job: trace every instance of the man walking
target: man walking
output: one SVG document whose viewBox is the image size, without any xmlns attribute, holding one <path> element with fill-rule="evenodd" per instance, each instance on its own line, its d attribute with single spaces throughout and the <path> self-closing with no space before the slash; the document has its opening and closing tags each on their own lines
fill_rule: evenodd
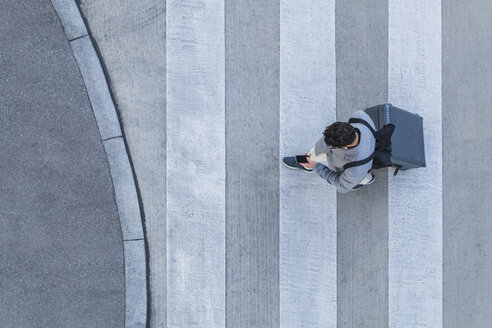
<svg viewBox="0 0 492 328">
<path fill-rule="evenodd" d="M 326 127 L 323 135 L 309 152 L 307 159 L 308 163 L 296 163 L 296 157 L 284 157 L 282 161 L 285 166 L 294 169 L 301 169 L 309 173 L 316 171 L 320 177 L 336 187 L 337 191 L 341 193 L 347 193 L 374 182 L 375 178 L 371 171 L 373 159 L 363 165 L 350 167 L 344 170 L 343 166 L 348 163 L 365 159 L 371 155 L 375 150 L 376 140 L 368 127 L 361 123 L 336 122 Z M 351 117 L 365 120 L 376 130 L 375 124 L 367 113 L 362 110 L 358 110 Z"/>
</svg>

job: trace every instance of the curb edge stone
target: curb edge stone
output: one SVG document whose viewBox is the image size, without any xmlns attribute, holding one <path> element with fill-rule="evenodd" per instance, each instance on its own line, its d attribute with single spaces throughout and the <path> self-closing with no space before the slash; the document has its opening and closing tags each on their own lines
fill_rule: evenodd
<svg viewBox="0 0 492 328">
<path fill-rule="evenodd" d="M 87 27 L 82 19 L 77 5 L 74 0 L 50 0 L 61 22 L 79 68 L 88 94 L 98 127 L 109 165 L 123 238 L 125 273 L 125 328 L 147 328 L 147 268 L 144 236 L 137 193 L 128 154 L 125 148 L 122 132 L 116 111 L 100 61 L 89 36 Z"/>
</svg>

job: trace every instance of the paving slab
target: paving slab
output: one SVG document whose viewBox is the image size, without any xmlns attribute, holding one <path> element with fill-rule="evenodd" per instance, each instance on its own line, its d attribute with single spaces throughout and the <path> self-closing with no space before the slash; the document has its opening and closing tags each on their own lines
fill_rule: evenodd
<svg viewBox="0 0 492 328">
<path fill-rule="evenodd" d="M 58 327 L 62 328 L 83 327 L 123 327 L 125 311 L 125 283 L 122 238 L 108 163 L 84 83 L 63 28 L 49 0 L 33 1 L 6 1 L 0 2 L 0 19 L 2 26 L 0 41 L 0 110 L 2 114 L 0 121 L 2 152 L 0 156 L 0 185 L 2 189 L 0 197 L 0 284 L 2 288 L 0 295 L 0 315 L 2 327 Z"/>
</svg>

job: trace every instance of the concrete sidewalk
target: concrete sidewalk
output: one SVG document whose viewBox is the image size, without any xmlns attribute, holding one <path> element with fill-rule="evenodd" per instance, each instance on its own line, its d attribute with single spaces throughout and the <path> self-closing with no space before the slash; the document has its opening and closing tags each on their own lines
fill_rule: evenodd
<svg viewBox="0 0 492 328">
<path fill-rule="evenodd" d="M 0 196 L 0 317 L 2 327 L 123 327 L 125 315 L 125 279 L 122 235 L 110 172 L 103 145 L 79 69 L 59 20 L 49 0 L 6 1 L 0 2 L 0 20 L 2 27 L 0 38 L 0 123 L 2 151 L 0 158 L 0 185 L 2 189 Z"/>
</svg>

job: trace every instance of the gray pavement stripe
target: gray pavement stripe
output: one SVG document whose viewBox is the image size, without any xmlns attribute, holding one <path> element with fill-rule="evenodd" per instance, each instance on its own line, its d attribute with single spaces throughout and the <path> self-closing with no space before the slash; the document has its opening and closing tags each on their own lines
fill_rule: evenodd
<svg viewBox="0 0 492 328">
<path fill-rule="evenodd" d="M 442 309 L 443 327 L 492 327 L 492 200 L 491 196 L 492 174 L 492 117 L 491 113 L 492 95 L 492 2 L 488 0 L 472 1 L 449 0 L 442 2 L 442 96 L 442 185 L 434 185 L 437 191 L 442 190 L 443 228 L 442 240 L 443 300 Z M 437 24 L 438 18 L 432 18 Z M 431 134 L 438 134 L 430 129 Z M 433 224 L 440 223 L 438 219 Z"/>
<path fill-rule="evenodd" d="M 120 125 L 114 104 L 98 57 L 90 38 L 75 1 L 51 0 L 52 4 L 60 18 L 85 84 L 106 153 L 110 169 L 120 221 L 124 245 L 126 292 L 125 328 L 141 328 L 147 326 L 147 261 L 144 236 L 136 187 L 129 158 L 125 146 Z"/>
<path fill-rule="evenodd" d="M 88 35 L 87 29 L 84 22 L 81 17 L 80 13 L 76 4 L 75 1 L 69 0 L 70 1 L 62 0 L 50 0 L 57 13 L 60 19 L 66 35 L 69 40 L 72 40 Z"/>
<path fill-rule="evenodd" d="M 226 148 L 226 264 L 226 327 L 258 327 L 279 328 L 280 303 L 279 296 L 279 269 L 279 211 L 281 205 L 279 201 L 279 169 L 277 160 L 279 156 L 279 75 L 280 1 L 246 1 L 226 0 L 225 5 L 225 77 L 226 93 L 225 130 Z"/>
<path fill-rule="evenodd" d="M 369 327 L 388 328 L 388 299 L 387 295 L 388 257 L 387 221 L 388 213 L 388 169 L 375 170 L 376 179 L 374 183 L 355 192 L 337 194 L 337 328 L 358 327 Z M 388 6 L 387 1 L 354 1 L 336 0 L 336 95 L 337 121 L 347 121 L 354 111 L 373 105 L 387 102 L 388 78 L 388 44 L 387 35 Z"/>
</svg>

